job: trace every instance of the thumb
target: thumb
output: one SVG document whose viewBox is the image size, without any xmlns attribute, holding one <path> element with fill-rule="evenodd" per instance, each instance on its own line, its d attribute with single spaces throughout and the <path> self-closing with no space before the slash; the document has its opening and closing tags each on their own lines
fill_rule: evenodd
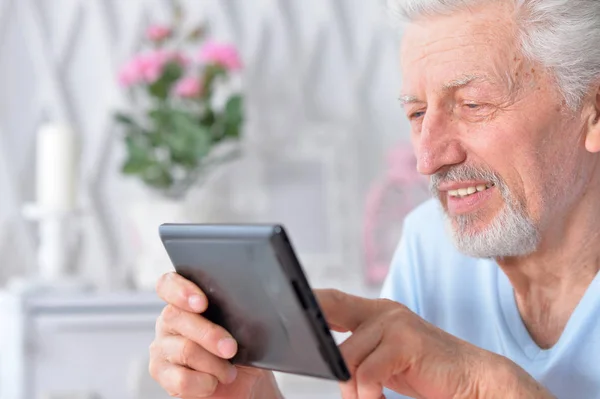
<svg viewBox="0 0 600 399">
<path fill-rule="evenodd" d="M 374 315 L 377 307 L 376 300 L 368 299 L 348 294 L 338 290 L 332 289 L 314 289 L 315 293 L 320 306 L 330 327 L 334 330 L 340 332 L 353 331 L 365 321 Z"/>
</svg>

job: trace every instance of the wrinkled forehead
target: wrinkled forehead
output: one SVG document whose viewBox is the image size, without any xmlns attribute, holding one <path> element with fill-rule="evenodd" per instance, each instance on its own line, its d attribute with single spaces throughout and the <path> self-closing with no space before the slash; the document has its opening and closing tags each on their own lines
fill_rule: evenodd
<svg viewBox="0 0 600 399">
<path fill-rule="evenodd" d="M 517 69 L 522 62 L 518 44 L 517 30 L 511 12 L 498 5 L 474 10 L 456 12 L 448 16 L 436 16 L 421 18 L 407 25 L 402 40 L 400 61 L 404 85 L 423 87 L 423 85 L 441 85 L 464 76 L 482 76 L 502 78 Z M 405 87 L 406 92 L 417 88 Z"/>
</svg>

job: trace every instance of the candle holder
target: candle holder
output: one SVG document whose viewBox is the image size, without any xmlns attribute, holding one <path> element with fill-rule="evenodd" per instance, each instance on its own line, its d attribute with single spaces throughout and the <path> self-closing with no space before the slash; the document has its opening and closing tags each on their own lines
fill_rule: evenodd
<svg viewBox="0 0 600 399">
<path fill-rule="evenodd" d="M 63 291 L 86 291 L 91 289 L 92 285 L 71 271 L 72 261 L 71 255 L 73 254 L 80 235 L 80 220 L 82 212 L 76 209 L 70 210 L 46 209 L 34 203 L 29 203 L 24 206 L 22 210 L 23 215 L 26 219 L 37 223 L 39 239 L 39 245 L 37 253 L 37 275 L 33 277 L 19 278 L 12 280 L 9 284 L 9 289 L 16 290 L 20 292 Z"/>
</svg>

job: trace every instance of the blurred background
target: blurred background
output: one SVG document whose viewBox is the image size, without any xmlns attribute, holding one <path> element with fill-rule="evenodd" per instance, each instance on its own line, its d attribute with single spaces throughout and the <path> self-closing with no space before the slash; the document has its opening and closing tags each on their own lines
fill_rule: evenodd
<svg viewBox="0 0 600 399">
<path fill-rule="evenodd" d="M 377 296 L 398 238 L 404 214 L 428 196 L 423 181 L 415 174 L 406 121 L 397 99 L 401 85 L 398 63 L 399 31 L 393 29 L 383 0 L 0 0 L 0 341 L 0 399 L 167 398 L 147 374 L 147 350 L 154 333 L 154 322 L 163 306 L 153 292 L 156 277 L 172 268 L 156 232 L 163 222 L 277 222 L 285 225 L 313 287 L 333 287 L 364 296 Z M 337 384 L 304 377 L 277 375 L 287 398 L 338 398 Z"/>
</svg>

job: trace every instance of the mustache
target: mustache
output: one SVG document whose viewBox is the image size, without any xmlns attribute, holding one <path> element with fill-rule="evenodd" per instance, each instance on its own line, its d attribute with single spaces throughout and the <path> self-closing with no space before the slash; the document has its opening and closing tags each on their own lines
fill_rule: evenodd
<svg viewBox="0 0 600 399">
<path fill-rule="evenodd" d="M 495 172 L 489 169 L 467 165 L 458 165 L 436 173 L 430 176 L 429 187 L 432 194 L 439 197 L 440 193 L 439 188 L 441 184 L 449 182 L 475 180 L 492 183 L 502 190 L 504 192 L 505 185 L 501 177 Z"/>
</svg>

